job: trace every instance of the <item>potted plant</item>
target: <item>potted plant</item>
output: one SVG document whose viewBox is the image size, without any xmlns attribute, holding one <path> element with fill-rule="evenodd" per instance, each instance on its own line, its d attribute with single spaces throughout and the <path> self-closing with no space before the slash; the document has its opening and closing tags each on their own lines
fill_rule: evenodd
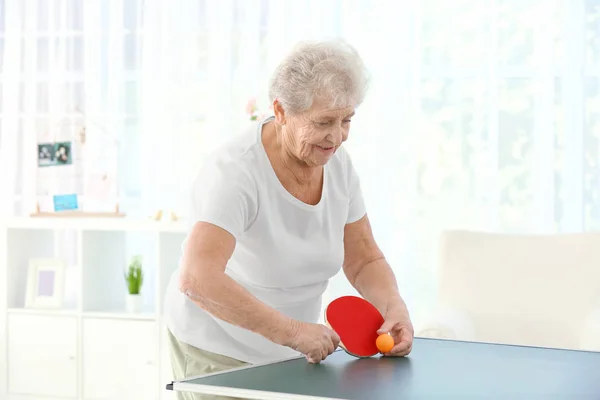
<svg viewBox="0 0 600 400">
<path fill-rule="evenodd" d="M 144 277 L 142 267 L 142 260 L 141 256 L 135 256 L 130 263 L 128 268 L 124 275 L 127 286 L 128 294 L 126 300 L 127 311 L 132 312 L 139 312 L 142 307 L 142 299 L 141 290 Z"/>
</svg>

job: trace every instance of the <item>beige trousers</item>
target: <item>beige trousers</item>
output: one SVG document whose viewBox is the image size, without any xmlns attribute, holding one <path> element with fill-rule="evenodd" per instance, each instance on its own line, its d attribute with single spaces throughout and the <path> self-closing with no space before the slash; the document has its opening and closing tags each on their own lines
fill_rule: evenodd
<svg viewBox="0 0 600 400">
<path fill-rule="evenodd" d="M 181 380 L 187 378 L 244 366 L 249 364 L 242 361 L 202 350 L 178 340 L 168 331 L 171 360 L 173 370 L 174 380 Z M 229 397 L 219 396 L 177 391 L 177 400 L 239 400 Z"/>
</svg>

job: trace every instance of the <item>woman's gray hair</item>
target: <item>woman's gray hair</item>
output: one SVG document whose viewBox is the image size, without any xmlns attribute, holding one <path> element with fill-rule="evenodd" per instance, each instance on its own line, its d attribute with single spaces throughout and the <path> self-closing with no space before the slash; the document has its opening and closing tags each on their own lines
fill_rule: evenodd
<svg viewBox="0 0 600 400">
<path fill-rule="evenodd" d="M 356 107 L 362 103 L 368 86 L 369 77 L 363 61 L 354 47 L 341 40 L 314 42 L 300 42 L 282 61 L 275 70 L 271 78 L 269 86 L 269 98 L 271 103 L 277 99 L 285 111 L 291 114 L 300 113 L 310 108 L 315 99 L 323 101 L 329 106 L 338 108 L 345 107 Z"/>
</svg>

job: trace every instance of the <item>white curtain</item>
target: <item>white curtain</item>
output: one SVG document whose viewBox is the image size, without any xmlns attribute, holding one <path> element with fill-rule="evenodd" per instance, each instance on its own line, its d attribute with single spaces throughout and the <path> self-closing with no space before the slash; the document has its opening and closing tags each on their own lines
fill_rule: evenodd
<svg viewBox="0 0 600 400">
<path fill-rule="evenodd" d="M 66 1 L 0 0 L 5 21 L 0 30 L 1 76 L 0 173 L 3 185 L 2 212 L 29 213 L 34 191 L 35 158 L 28 150 L 36 143 L 35 124 L 43 113 L 61 115 L 61 81 L 79 82 L 66 88 L 68 93 L 82 93 L 87 119 L 92 117 L 120 137 L 120 195 L 128 216 L 144 216 L 158 208 L 171 209 L 185 215 L 188 185 L 204 156 L 224 140 L 238 133 L 250 119 L 245 113 L 246 101 L 256 96 L 260 112 L 267 112 L 266 91 L 269 74 L 285 52 L 298 40 L 343 37 L 358 48 L 374 78 L 366 101 L 354 119 L 348 147 L 359 170 L 375 234 L 398 277 L 401 289 L 418 318 L 433 303 L 437 236 L 443 228 L 465 228 L 507 232 L 566 232 L 597 229 L 600 223 L 600 0 L 455 0 L 388 1 L 346 0 L 210 0 Z M 332 283 L 328 296 L 333 297 L 351 290 L 341 276 Z M 61 48 L 81 59 L 81 68 L 59 63 Z M 32 53 L 51 59 L 46 71 Z M 38 97 L 47 93 L 49 107 Z M 40 26 L 40 18 L 50 21 Z"/>
</svg>

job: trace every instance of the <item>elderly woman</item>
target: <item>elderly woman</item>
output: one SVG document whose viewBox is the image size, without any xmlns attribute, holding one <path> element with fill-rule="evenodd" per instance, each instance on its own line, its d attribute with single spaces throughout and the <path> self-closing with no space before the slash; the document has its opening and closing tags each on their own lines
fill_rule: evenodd
<svg viewBox="0 0 600 400">
<path fill-rule="evenodd" d="M 385 321 L 379 333 L 389 332 L 395 340 L 395 346 L 386 356 L 405 356 L 411 351 L 413 332 L 408 310 L 398 290 L 393 272 L 373 238 L 357 174 L 343 144 L 348 138 L 352 118 L 366 91 L 367 77 L 363 63 L 355 50 L 342 41 L 301 44 L 283 60 L 273 74 L 269 88 L 274 114 L 251 127 L 246 133 L 236 136 L 210 156 L 191 190 L 191 227 L 184 244 L 180 267 L 173 276 L 167 293 L 165 314 L 170 336 L 174 372 L 177 379 L 244 365 L 303 355 L 312 363 L 319 363 L 336 349 L 340 339 L 334 331 L 318 323 L 322 310 L 321 299 L 330 279 L 341 270 L 356 290 L 383 314 Z"/>
</svg>

